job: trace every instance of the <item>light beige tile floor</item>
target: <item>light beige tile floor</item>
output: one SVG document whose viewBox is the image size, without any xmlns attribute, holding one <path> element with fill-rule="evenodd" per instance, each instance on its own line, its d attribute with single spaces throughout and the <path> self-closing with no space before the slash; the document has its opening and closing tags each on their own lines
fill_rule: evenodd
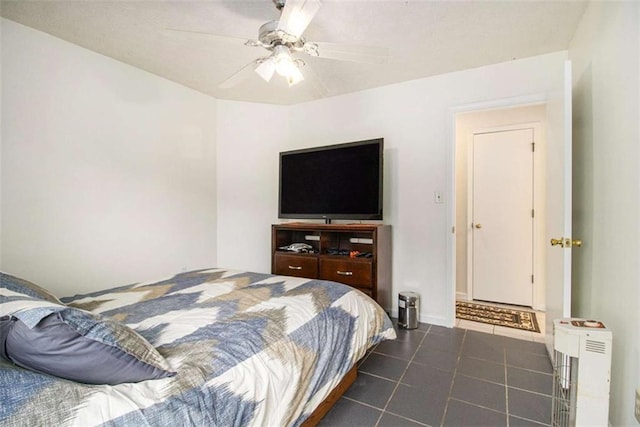
<svg viewBox="0 0 640 427">
<path fill-rule="evenodd" d="M 534 311 L 541 331 L 540 333 L 536 333 L 529 331 L 524 331 L 512 328 L 498 326 L 456 318 L 455 326 L 461 328 L 510 337 L 524 340 L 545 343 L 545 312 Z M 494 304 L 498 306 L 506 307 L 504 305 Z M 522 309 L 521 307 L 517 307 L 518 309 Z"/>
</svg>

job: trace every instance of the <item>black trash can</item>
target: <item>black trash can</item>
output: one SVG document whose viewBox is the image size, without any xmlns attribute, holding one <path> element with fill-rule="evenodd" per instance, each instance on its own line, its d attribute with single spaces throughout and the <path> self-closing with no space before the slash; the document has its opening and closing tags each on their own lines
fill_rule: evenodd
<svg viewBox="0 0 640 427">
<path fill-rule="evenodd" d="M 419 304 L 419 295 L 414 292 L 400 292 L 398 298 L 398 326 L 405 329 L 416 329 L 418 326 Z"/>
</svg>

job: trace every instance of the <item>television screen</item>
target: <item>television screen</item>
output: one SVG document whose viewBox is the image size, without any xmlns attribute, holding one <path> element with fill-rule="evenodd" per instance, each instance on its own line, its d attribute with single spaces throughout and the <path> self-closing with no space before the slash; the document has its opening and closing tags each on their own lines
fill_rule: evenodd
<svg viewBox="0 0 640 427">
<path fill-rule="evenodd" d="M 383 172 L 383 139 L 370 140 L 284 152 L 280 152 L 279 213 L 279 218 L 319 219 L 324 218 L 328 223 L 332 219 L 382 220 Z"/>
</svg>

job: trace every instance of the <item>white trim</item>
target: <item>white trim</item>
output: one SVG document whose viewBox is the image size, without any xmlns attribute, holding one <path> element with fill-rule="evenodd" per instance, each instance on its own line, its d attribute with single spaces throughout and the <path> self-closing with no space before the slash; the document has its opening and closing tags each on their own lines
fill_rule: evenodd
<svg viewBox="0 0 640 427">
<path fill-rule="evenodd" d="M 467 289 L 467 294 L 470 301 L 473 297 L 473 232 L 469 219 L 473 217 L 473 180 L 475 169 L 474 171 L 473 152 L 473 132 L 466 135 L 467 141 L 467 214 L 467 223 L 465 228 L 467 235 L 467 273 L 466 277 Z"/>
<path fill-rule="evenodd" d="M 423 313 L 419 313 L 419 322 L 424 323 L 440 326 L 449 327 L 453 327 L 454 325 L 449 326 L 447 322 L 448 322 L 448 318 L 444 316 L 427 315 Z M 397 306 L 391 310 L 391 317 L 398 318 L 398 311 Z M 455 320 L 455 311 L 454 313 L 454 322 Z"/>
<path fill-rule="evenodd" d="M 446 153 L 447 158 L 445 174 L 448 198 L 446 200 L 447 219 L 446 228 L 446 232 L 449 236 L 445 240 L 446 244 L 445 253 L 445 286 L 449 286 L 449 291 L 445 297 L 445 301 L 449 307 L 444 317 L 444 321 L 442 325 L 448 327 L 454 327 L 456 318 L 455 304 L 456 300 L 456 206 L 455 175 L 456 171 L 455 162 L 456 158 L 455 154 L 456 144 L 456 109 L 450 109 L 450 122 L 447 148 Z"/>
<path fill-rule="evenodd" d="M 456 301 L 469 301 L 468 293 L 464 292 L 456 292 Z"/>
<path fill-rule="evenodd" d="M 515 97 L 483 102 L 468 104 L 450 108 L 450 113 L 452 116 L 454 132 L 455 130 L 455 116 L 460 113 L 469 112 L 518 107 L 524 107 L 532 105 L 546 104 L 548 97 L 543 93 L 538 94 L 533 94 L 520 97 Z M 453 141 L 455 145 L 455 138 Z"/>
<path fill-rule="evenodd" d="M 572 239 L 572 164 L 572 74 L 572 64 L 570 60 L 564 62 L 564 89 L 563 93 L 564 103 L 564 121 L 563 125 L 564 147 L 564 207 L 564 237 Z M 563 301 L 563 316 L 567 318 L 571 317 L 571 288 L 572 274 L 571 270 L 572 260 L 572 248 L 563 250 L 564 258 Z"/>
</svg>

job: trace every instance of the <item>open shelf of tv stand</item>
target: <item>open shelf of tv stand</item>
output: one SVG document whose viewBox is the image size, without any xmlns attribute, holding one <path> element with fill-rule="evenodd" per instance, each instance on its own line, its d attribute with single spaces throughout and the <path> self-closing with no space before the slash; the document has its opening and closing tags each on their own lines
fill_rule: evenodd
<svg viewBox="0 0 640 427">
<path fill-rule="evenodd" d="M 369 295 L 388 312 L 391 308 L 391 226 L 380 224 L 322 224 L 297 222 L 272 225 L 272 273 L 275 274 L 335 281 L 354 287 Z M 311 246 L 310 252 L 298 253 L 279 249 L 293 243 L 305 243 Z M 357 253 L 370 255 L 357 257 Z"/>
</svg>

